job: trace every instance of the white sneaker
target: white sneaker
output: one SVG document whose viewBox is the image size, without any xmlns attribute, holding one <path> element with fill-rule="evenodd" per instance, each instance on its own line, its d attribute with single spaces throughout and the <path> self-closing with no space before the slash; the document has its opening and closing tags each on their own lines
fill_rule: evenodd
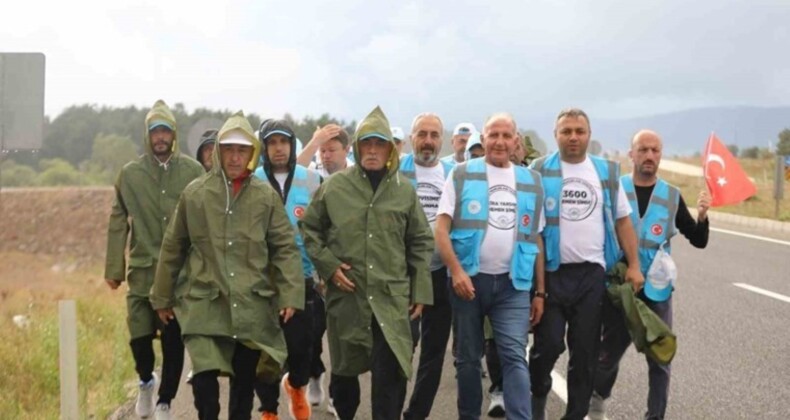
<svg viewBox="0 0 790 420">
<path fill-rule="evenodd" d="M 310 377 L 308 385 L 308 396 L 307 394 L 308 401 L 312 406 L 316 406 L 320 405 L 323 401 L 325 396 L 323 385 L 324 374 L 321 374 L 318 378 Z"/>
<path fill-rule="evenodd" d="M 187 374 L 185 383 L 190 385 L 192 384 L 193 374 L 193 370 L 190 369 L 190 370 Z"/>
<path fill-rule="evenodd" d="M 605 401 L 602 397 L 595 392 L 593 392 L 591 397 L 589 409 L 587 417 L 591 420 L 604 420 L 605 416 L 606 416 Z"/>
<path fill-rule="evenodd" d="M 489 392 L 490 404 L 487 413 L 488 417 L 501 418 L 505 417 L 505 409 L 503 395 L 501 391 Z"/>
<path fill-rule="evenodd" d="M 158 383 L 158 377 L 155 371 L 152 375 L 152 379 L 146 383 L 140 383 L 139 388 L 138 395 L 135 407 L 135 411 L 138 416 L 142 418 L 147 418 L 154 414 L 155 398 L 154 392 Z"/>
<path fill-rule="evenodd" d="M 170 405 L 167 403 L 160 403 L 156 405 L 155 412 L 155 420 L 171 420 L 170 409 Z"/>
<path fill-rule="evenodd" d="M 333 398 L 329 397 L 328 400 L 327 411 L 332 415 L 333 415 L 335 419 L 339 419 L 339 417 L 335 408 L 333 404 Z"/>
</svg>

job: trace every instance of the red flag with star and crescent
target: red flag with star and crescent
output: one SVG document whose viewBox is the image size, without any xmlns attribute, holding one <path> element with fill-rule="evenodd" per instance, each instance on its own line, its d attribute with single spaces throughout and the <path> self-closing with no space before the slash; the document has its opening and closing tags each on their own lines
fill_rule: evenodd
<svg viewBox="0 0 790 420">
<path fill-rule="evenodd" d="M 712 197 L 711 206 L 716 207 L 739 203 L 756 194 L 756 187 L 743 170 L 736 159 L 713 132 L 708 139 L 702 158 L 703 162 L 704 174 L 708 189 Z"/>
</svg>

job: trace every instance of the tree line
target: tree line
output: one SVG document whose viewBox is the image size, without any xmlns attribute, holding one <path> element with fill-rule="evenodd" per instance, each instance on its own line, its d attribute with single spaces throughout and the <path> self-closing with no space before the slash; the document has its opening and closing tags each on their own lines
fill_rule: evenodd
<svg viewBox="0 0 790 420">
<path fill-rule="evenodd" d="M 109 185 L 113 183 L 121 167 L 144 152 L 145 116 L 149 108 L 85 105 L 72 105 L 53 120 L 46 118 L 43 129 L 44 136 L 41 150 L 8 151 L 0 164 L 0 185 L 9 187 L 24 186 L 72 186 Z M 215 110 L 199 108 L 190 113 L 182 103 L 177 103 L 171 107 L 177 121 L 180 151 L 193 157 L 196 153 L 188 147 L 187 135 L 196 123 L 206 118 L 224 121 L 234 112 L 229 110 Z M 327 114 L 318 117 L 306 116 L 298 120 L 289 114 L 279 117 L 291 123 L 298 138 L 308 142 L 316 127 L 334 123 L 353 131 L 355 125 L 354 121 L 347 122 Z M 253 127 L 258 127 L 263 119 L 255 113 L 246 115 Z"/>
</svg>

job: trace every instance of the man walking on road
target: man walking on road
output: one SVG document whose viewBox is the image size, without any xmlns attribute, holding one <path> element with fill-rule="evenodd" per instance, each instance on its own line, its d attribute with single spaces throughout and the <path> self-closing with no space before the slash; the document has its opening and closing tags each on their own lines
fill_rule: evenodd
<svg viewBox="0 0 790 420">
<path fill-rule="evenodd" d="M 389 123 L 378 106 L 358 125 L 353 144 L 357 166 L 335 174 L 326 180 L 316 193 L 299 225 L 303 234 L 306 248 L 321 277 L 330 280 L 326 293 L 327 328 L 332 374 L 330 391 L 338 417 L 342 420 L 354 419 L 360 400 L 359 375 L 369 370 L 372 374 L 372 411 L 374 419 L 400 419 L 406 392 L 407 378 L 411 376 L 412 340 L 409 320 L 420 316 L 423 305 L 432 303 L 429 263 L 433 249 L 430 227 L 411 183 L 399 176 L 398 154 L 392 143 Z"/>
<path fill-rule="evenodd" d="M 702 191 L 697 200 L 697 219 L 693 219 L 680 192 L 680 190 L 657 177 L 662 154 L 662 140 L 656 132 L 642 129 L 634 135 L 629 153 L 633 166 L 632 174 L 623 176 L 621 181 L 627 197 L 634 212 L 630 215 L 639 239 L 639 256 L 642 274 L 646 277 L 645 287 L 637 296 L 670 327 L 672 326 L 672 293 L 674 288 L 669 279 L 654 277 L 648 272 L 656 258 L 670 258 L 659 251 L 671 253 L 670 240 L 679 230 L 695 248 L 706 248 L 709 235 L 707 213 L 710 203 L 710 197 L 707 191 Z M 616 380 L 620 360 L 632 341 L 625 324 L 622 312 L 605 299 L 603 311 L 603 335 L 589 417 L 593 420 L 603 419 L 606 415 L 604 400 L 610 397 Z M 649 387 L 645 419 L 663 419 L 667 407 L 670 378 L 670 364 L 662 365 L 647 356 Z"/>
<path fill-rule="evenodd" d="M 128 280 L 127 307 L 127 321 L 131 338 L 130 345 L 140 383 L 135 411 L 138 416 L 145 418 L 151 416 L 156 409 L 157 419 L 169 419 L 169 405 L 177 392 L 182 371 L 184 350 L 179 325 L 175 319 L 166 326 L 160 322 L 148 299 L 148 294 L 153 282 L 163 236 L 180 194 L 190 182 L 204 173 L 200 163 L 178 152 L 176 121 L 167 105 L 159 99 L 148 113 L 145 120 L 144 154 L 122 167 L 115 184 L 115 197 L 108 227 L 105 280 L 110 288 L 117 289 L 124 280 Z M 154 392 L 157 380 L 154 371 L 155 358 L 153 344 L 157 331 L 161 332 L 162 362 L 162 379 L 158 393 L 158 400 L 154 406 Z M 127 241 L 129 246 L 129 260 L 126 259 Z"/>
<path fill-rule="evenodd" d="M 288 351 L 288 372 L 282 379 L 282 385 L 288 397 L 289 411 L 296 420 L 307 420 L 310 416 L 311 412 L 306 393 L 311 371 L 313 343 L 313 306 L 316 300 L 321 299 L 316 290 L 313 278 L 314 268 L 305 250 L 302 238 L 298 231 L 297 222 L 303 216 L 312 195 L 321 184 L 321 177 L 316 173 L 296 163 L 296 138 L 292 128 L 285 120 L 268 120 L 260 126 L 259 134 L 264 150 L 262 154 L 263 165 L 254 171 L 256 177 L 271 185 L 281 198 L 290 222 L 293 227 L 297 245 L 301 251 L 303 274 L 305 289 L 304 310 L 296 312 L 289 322 L 281 323 Z M 259 378 L 255 388 L 262 404 L 263 420 L 276 419 L 280 389 L 280 378 Z"/>
<path fill-rule="evenodd" d="M 300 255 L 294 239 L 294 231 L 286 215 L 281 199 L 271 187 L 251 175 L 258 161 L 260 144 L 246 118 L 239 112 L 228 119 L 219 132 L 212 171 L 187 187 L 179 199 L 176 211 L 164 237 L 154 285 L 149 299 L 164 323 L 171 323 L 176 313 L 181 323 L 184 343 L 193 365 L 192 391 L 199 419 L 217 419 L 220 411 L 218 375 L 230 376 L 229 420 L 250 420 L 256 370 L 262 351 L 281 367 L 287 355 L 280 322 L 287 323 L 297 309 L 303 308 L 305 294 Z M 175 281 L 182 270 L 187 274 L 182 286 Z"/>
<path fill-rule="evenodd" d="M 619 181 L 619 164 L 587 154 L 591 134 L 589 120 L 583 110 L 572 108 L 561 111 L 556 120 L 554 134 L 560 150 L 537 160 L 531 165 L 542 174 L 546 197 L 544 204 L 547 224 L 543 232 L 546 254 L 546 290 L 548 294 L 542 321 L 534 328 L 534 343 L 530 350 L 530 368 L 534 419 L 544 420 L 547 396 L 552 386 L 551 372 L 558 357 L 565 349 L 565 333 L 567 324 L 567 341 L 570 354 L 567 381 L 568 404 L 563 419 L 582 420 L 588 411 L 598 357 L 601 323 L 601 309 L 605 296 L 605 273 L 611 269 L 624 253 L 628 263 L 626 281 L 631 283 L 635 291 L 640 290 L 644 280 L 639 264 L 636 235 L 630 217 L 631 208 Z"/>
<path fill-rule="evenodd" d="M 421 318 L 412 321 L 420 332 L 421 347 L 418 371 L 409 405 L 404 414 L 404 419 L 424 419 L 429 416 L 440 382 L 445 353 L 451 328 L 452 314 L 448 299 L 447 281 L 448 283 L 447 269 L 442 262 L 437 250 L 434 250 L 430 265 L 433 288 L 433 305 L 424 307 Z M 441 162 L 438 155 L 442 149 L 443 124 L 438 115 L 431 113 L 421 113 L 414 118 L 410 134 L 412 153 L 405 156 L 400 165 L 400 173 L 410 180 L 416 191 L 423 211 L 432 229 L 434 228 L 440 199 L 445 180 L 452 169 L 452 164 Z"/>
<path fill-rule="evenodd" d="M 481 362 L 484 341 L 483 322 L 485 315 L 490 320 L 503 370 L 505 412 L 510 419 L 531 419 L 529 373 L 526 358 L 527 335 L 530 325 L 540 322 L 545 294 L 543 275 L 543 242 L 540 234 L 543 206 L 543 190 L 539 173 L 510 163 L 509 159 L 516 145 L 516 123 L 509 114 L 496 114 L 487 120 L 484 127 L 485 158 L 470 160 L 456 166 L 443 188 L 436 225 L 436 242 L 443 261 L 450 270 L 453 290 L 450 295 L 456 337 L 457 403 L 459 419 L 476 419 L 480 418 L 482 401 Z M 534 300 L 530 305 L 530 291 L 534 284 L 536 291 Z"/>
<path fill-rule="evenodd" d="M 453 153 L 440 159 L 444 162 L 454 166 L 465 161 L 465 153 L 467 150 L 467 142 L 472 134 L 477 133 L 475 126 L 471 123 L 460 123 L 453 129 L 452 143 Z"/>
</svg>

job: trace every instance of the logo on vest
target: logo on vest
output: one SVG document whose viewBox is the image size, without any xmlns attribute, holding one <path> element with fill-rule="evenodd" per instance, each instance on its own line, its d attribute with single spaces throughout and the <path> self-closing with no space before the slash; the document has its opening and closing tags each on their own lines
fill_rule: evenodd
<svg viewBox="0 0 790 420">
<path fill-rule="evenodd" d="M 524 215 L 521 220 L 521 223 L 523 227 L 527 227 L 529 224 L 531 220 L 529 216 L 530 215 Z"/>
<path fill-rule="evenodd" d="M 654 235 L 658 236 L 662 234 L 663 232 L 663 227 L 659 224 L 653 224 L 650 229 L 651 233 Z"/>
<path fill-rule="evenodd" d="M 545 200 L 545 206 L 548 211 L 553 211 L 556 207 L 556 201 L 554 197 L 547 197 Z"/>
<path fill-rule="evenodd" d="M 473 215 L 478 214 L 481 210 L 481 204 L 477 200 L 473 200 L 468 203 L 467 208 L 468 212 Z"/>
<path fill-rule="evenodd" d="M 296 218 L 301 219 L 304 214 L 305 210 L 305 208 L 301 206 L 298 206 L 294 208 L 293 213 Z"/>
</svg>

